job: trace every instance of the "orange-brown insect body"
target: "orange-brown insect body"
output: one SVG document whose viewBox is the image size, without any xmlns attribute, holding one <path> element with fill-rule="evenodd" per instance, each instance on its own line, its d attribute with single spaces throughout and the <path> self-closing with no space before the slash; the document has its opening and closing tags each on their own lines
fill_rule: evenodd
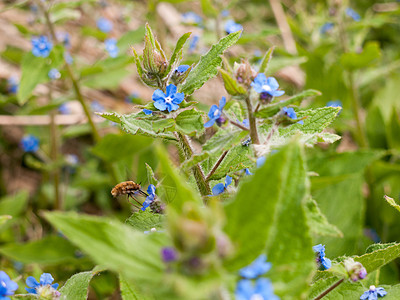
<svg viewBox="0 0 400 300">
<path fill-rule="evenodd" d="M 126 181 L 118 184 L 112 189 L 111 194 L 115 197 L 128 194 L 128 195 L 132 195 L 136 192 L 142 192 L 141 190 L 141 186 L 133 181 Z"/>
</svg>

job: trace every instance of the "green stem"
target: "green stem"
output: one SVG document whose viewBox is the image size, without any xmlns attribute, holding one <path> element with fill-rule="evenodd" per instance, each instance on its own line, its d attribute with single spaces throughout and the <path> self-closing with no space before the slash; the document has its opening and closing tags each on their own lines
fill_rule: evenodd
<svg viewBox="0 0 400 300">
<path fill-rule="evenodd" d="M 202 196 L 212 195 L 211 194 L 211 189 L 206 179 L 202 169 L 201 170 L 201 165 L 197 164 L 191 169 L 196 181 L 197 186 Z M 190 144 L 188 137 L 176 131 L 176 135 L 178 139 L 178 144 L 184 154 L 187 160 L 193 156 L 193 151 Z"/>
<path fill-rule="evenodd" d="M 344 280 L 343 278 L 341 279 L 326 290 L 314 299 L 315 300 L 319 300 L 321 299 L 334 289 L 341 284 Z"/>
<path fill-rule="evenodd" d="M 223 160 L 226 156 L 228 152 L 228 150 L 224 151 L 218 160 L 215 164 L 214 166 L 207 176 L 205 180 L 206 180 L 207 183 L 209 181 L 211 177 L 215 172 L 222 162 Z"/>
<path fill-rule="evenodd" d="M 252 104 L 250 99 L 248 95 L 245 100 L 248 112 L 249 121 L 250 127 L 250 136 L 253 144 L 257 145 L 260 143 L 259 140 L 258 134 L 257 132 L 256 119 L 254 115 Z"/>
</svg>

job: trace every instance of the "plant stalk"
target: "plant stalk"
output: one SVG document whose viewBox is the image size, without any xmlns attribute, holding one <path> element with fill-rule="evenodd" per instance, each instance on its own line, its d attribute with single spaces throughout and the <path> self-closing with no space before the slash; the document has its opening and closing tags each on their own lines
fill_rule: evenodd
<svg viewBox="0 0 400 300">
<path fill-rule="evenodd" d="M 215 172 L 222 162 L 224 158 L 225 158 L 228 153 L 228 150 L 224 151 L 218 160 L 215 164 L 212 169 L 207 176 L 205 180 L 206 180 L 207 183 L 209 181 L 211 177 Z"/>
<path fill-rule="evenodd" d="M 250 136 L 253 144 L 257 145 L 260 144 L 258 134 L 257 132 L 256 119 L 254 115 L 252 104 L 250 99 L 248 95 L 245 100 L 248 111 L 249 122 L 250 126 Z"/>
<path fill-rule="evenodd" d="M 314 299 L 315 300 L 319 300 L 321 299 L 334 289 L 340 285 L 344 280 L 343 278 L 341 279 L 326 290 Z"/>
</svg>

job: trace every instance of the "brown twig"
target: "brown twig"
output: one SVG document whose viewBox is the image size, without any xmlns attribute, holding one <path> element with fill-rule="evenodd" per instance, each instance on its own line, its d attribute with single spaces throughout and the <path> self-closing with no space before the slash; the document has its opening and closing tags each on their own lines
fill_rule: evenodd
<svg viewBox="0 0 400 300">
<path fill-rule="evenodd" d="M 334 289 L 341 284 L 344 280 L 343 278 L 341 279 L 337 282 L 322 293 L 313 300 L 319 300 L 321 299 Z"/>
<path fill-rule="evenodd" d="M 234 125 L 243 130 L 248 131 L 249 131 L 249 128 L 248 128 L 241 124 L 231 120 L 229 120 L 230 123 Z"/>
<path fill-rule="evenodd" d="M 215 172 L 222 162 L 223 160 L 226 156 L 228 152 L 228 150 L 227 150 L 225 151 L 224 151 L 218 160 L 215 164 L 212 169 L 209 173 L 205 179 L 206 183 L 207 182 L 209 181 L 211 177 Z"/>
</svg>

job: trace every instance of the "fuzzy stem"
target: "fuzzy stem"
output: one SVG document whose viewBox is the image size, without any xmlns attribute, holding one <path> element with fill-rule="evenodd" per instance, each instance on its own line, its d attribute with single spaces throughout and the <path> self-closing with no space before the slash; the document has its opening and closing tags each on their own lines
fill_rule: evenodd
<svg viewBox="0 0 400 300">
<path fill-rule="evenodd" d="M 260 143 L 259 140 L 258 134 L 257 132 L 256 119 L 254 115 L 252 104 L 250 99 L 248 95 L 245 100 L 248 111 L 249 122 L 250 126 L 250 136 L 253 144 L 257 145 Z"/>
<path fill-rule="evenodd" d="M 341 279 L 326 290 L 314 299 L 314 300 L 318 300 L 321 299 L 334 289 L 340 285 L 344 280 L 343 278 Z"/>
<path fill-rule="evenodd" d="M 228 152 L 228 150 L 224 151 L 218 160 L 215 164 L 212 169 L 207 176 L 205 180 L 206 180 L 207 183 L 209 181 L 211 177 L 215 172 L 222 162 L 223 160 L 226 156 Z"/>
<path fill-rule="evenodd" d="M 199 164 L 196 164 L 192 169 L 193 174 L 195 178 L 198 188 L 202 196 L 211 195 L 211 189 L 200 166 Z M 180 147 L 186 158 L 187 159 L 191 158 L 193 155 L 193 151 L 190 144 L 188 137 L 176 131 L 176 135 L 178 139 L 178 147 Z"/>
<path fill-rule="evenodd" d="M 249 129 L 241 124 L 231 120 L 229 120 L 230 123 L 234 125 L 243 130 L 248 131 L 249 131 Z"/>
</svg>

